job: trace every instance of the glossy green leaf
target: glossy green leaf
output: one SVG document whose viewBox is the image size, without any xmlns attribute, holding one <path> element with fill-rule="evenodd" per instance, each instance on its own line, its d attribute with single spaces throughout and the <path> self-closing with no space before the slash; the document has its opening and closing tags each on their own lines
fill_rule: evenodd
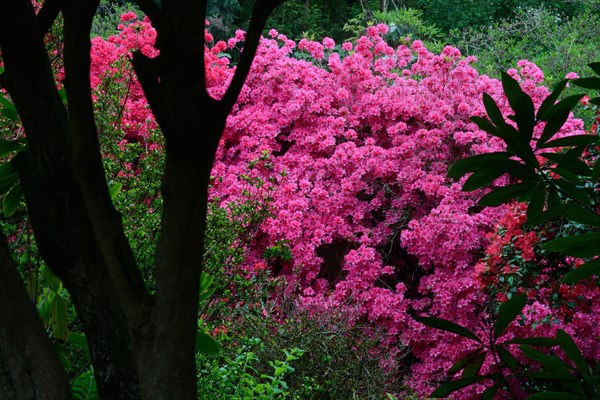
<svg viewBox="0 0 600 400">
<path fill-rule="evenodd" d="M 586 78 L 581 78 L 573 80 L 573 84 L 577 86 L 582 87 L 587 89 L 600 90 L 600 78 L 592 77 L 584 77 Z"/>
<path fill-rule="evenodd" d="M 503 116 L 501 111 L 492 97 L 485 92 L 483 95 L 483 102 L 487 113 L 492 122 L 497 126 L 501 125 L 506 123 Z"/>
<path fill-rule="evenodd" d="M 495 384 L 484 391 L 481 398 L 483 400 L 494 400 L 495 397 L 497 392 L 501 389 L 503 385 L 501 383 L 497 383 Z"/>
<path fill-rule="evenodd" d="M 12 216 L 17 210 L 23 197 L 22 189 L 20 184 L 16 184 L 10 189 L 3 199 L 3 212 L 6 217 Z"/>
<path fill-rule="evenodd" d="M 429 397 L 443 398 L 448 396 L 455 391 L 479 382 L 490 379 L 488 377 L 482 376 L 477 376 L 473 377 L 463 378 L 443 384 L 434 391 Z"/>
<path fill-rule="evenodd" d="M 563 282 L 566 284 L 573 284 L 585 279 L 589 278 L 595 275 L 600 275 L 600 258 L 596 258 L 583 264 L 577 268 L 566 274 L 563 278 Z"/>
<path fill-rule="evenodd" d="M 530 220 L 534 216 L 539 215 L 543 213 L 546 197 L 546 187 L 542 184 L 538 184 L 532 189 L 532 193 L 528 204 L 527 213 L 527 219 Z"/>
<path fill-rule="evenodd" d="M 523 160 L 527 164 L 535 168 L 539 168 L 540 166 L 538 161 L 530 145 L 530 138 L 523 135 L 513 127 L 509 125 L 505 125 L 498 128 L 502 138 L 507 143 L 507 152 L 512 152 Z"/>
<path fill-rule="evenodd" d="M 448 171 L 448 177 L 453 178 L 459 178 L 468 173 L 478 171 L 483 169 L 490 165 L 492 165 L 500 160 L 505 160 L 509 159 L 509 154 L 506 152 L 495 152 L 493 153 L 479 154 L 462 159 L 453 164 Z"/>
<path fill-rule="evenodd" d="M 565 353 L 574 363 L 579 371 L 583 376 L 588 374 L 587 362 L 581 353 L 578 347 L 569 334 L 567 334 L 563 329 L 559 329 L 556 334 L 557 339 L 561 348 Z"/>
<path fill-rule="evenodd" d="M 590 204 L 590 199 L 588 193 L 584 190 L 576 186 L 570 182 L 564 179 L 560 178 L 561 179 L 555 179 L 552 181 L 559 189 L 570 197 L 584 204 Z"/>
<path fill-rule="evenodd" d="M 545 392 L 537 393 L 526 398 L 528 400 L 582 400 L 586 398 L 577 394 L 566 392 L 547 391 Z"/>
<path fill-rule="evenodd" d="M 575 135 L 571 136 L 564 137 L 550 141 L 538 146 L 538 148 L 564 147 L 569 146 L 573 146 L 586 145 L 597 142 L 600 138 L 595 135 Z"/>
<path fill-rule="evenodd" d="M 546 97 L 540 106 L 535 117 L 539 120 L 544 121 L 547 119 L 549 112 L 551 112 L 554 107 L 555 103 L 564 90 L 569 80 L 565 79 L 557 83 L 554 88 L 551 94 Z"/>
<path fill-rule="evenodd" d="M 595 62 L 588 64 L 589 67 L 598 75 L 600 75 L 600 62 Z"/>
<path fill-rule="evenodd" d="M 550 356 L 539 351 L 529 346 L 525 345 L 518 346 L 525 356 L 533 360 L 541 363 L 544 368 L 547 372 L 554 372 L 556 379 L 569 380 L 573 380 L 569 367 L 561 360 L 553 356 Z"/>
<path fill-rule="evenodd" d="M 19 151 L 24 149 L 25 145 L 23 140 L 17 140 L 9 141 L 5 139 L 0 139 L 0 158 L 1 158 L 5 157 L 11 153 Z"/>
<path fill-rule="evenodd" d="M 415 317 L 415 320 L 422 323 L 427 326 L 438 329 L 457 334 L 464 337 L 469 338 L 478 342 L 482 343 L 481 339 L 478 338 L 473 332 L 466 328 L 453 322 L 446 320 L 438 318 L 432 317 Z"/>
<path fill-rule="evenodd" d="M 512 371 L 515 371 L 517 367 L 518 363 L 515 357 L 511 354 L 509 350 L 502 346 L 497 346 L 496 349 L 500 358 L 505 365 Z"/>
<path fill-rule="evenodd" d="M 588 232 L 586 233 L 555 239 L 543 245 L 544 250 L 557 252 L 575 257 L 585 258 L 600 255 L 600 232 Z"/>
<path fill-rule="evenodd" d="M 485 206 L 492 206 L 492 207 L 507 203 L 508 201 L 520 196 L 526 193 L 532 189 L 536 184 L 527 182 L 528 183 L 521 183 L 509 185 L 496 189 L 482 197 L 479 202 L 480 205 Z"/>
<path fill-rule="evenodd" d="M 465 367 L 461 378 L 473 377 L 478 375 L 486 358 L 487 354 L 486 353 L 482 353 L 476 357 L 469 363 Z"/>
<path fill-rule="evenodd" d="M 577 205 L 569 209 L 564 211 L 565 217 L 570 220 L 578 223 L 598 227 L 600 227 L 600 216 L 597 214 L 587 209 Z"/>
<path fill-rule="evenodd" d="M 572 109 L 577 105 L 584 95 L 580 94 L 567 97 L 555 105 L 553 107 L 546 119 L 547 122 L 541 135 L 537 143 L 538 148 L 549 140 L 562 128 L 569 116 Z"/>
<path fill-rule="evenodd" d="M 488 120 L 484 118 L 476 116 L 474 116 L 469 119 L 473 122 L 482 130 L 493 136 L 500 137 L 501 137 L 498 129 Z"/>
<path fill-rule="evenodd" d="M 520 134 L 529 141 L 531 139 L 535 122 L 535 111 L 533 102 L 529 95 L 524 92 L 516 80 L 506 73 L 502 71 L 502 84 L 505 94 L 514 113 L 515 120 L 519 129 Z"/>
<path fill-rule="evenodd" d="M 468 364 L 473 362 L 477 357 L 481 355 L 483 350 L 482 348 L 479 348 L 469 352 L 464 356 L 457 360 L 447 372 L 448 376 L 453 376 L 457 373 L 465 368 Z"/>
<path fill-rule="evenodd" d="M 472 191 L 490 185 L 493 181 L 506 173 L 505 169 L 500 165 L 493 165 L 483 170 L 477 171 L 472 174 L 464 183 L 462 187 L 462 191 Z"/>
<path fill-rule="evenodd" d="M 580 176 L 566 169 L 558 167 L 554 167 L 556 168 L 550 168 L 550 171 L 568 181 L 569 183 L 574 184 L 577 186 L 582 186 L 583 182 Z"/>
<path fill-rule="evenodd" d="M 598 157 L 595 162 L 592 173 L 592 181 L 599 181 L 600 179 L 600 157 Z"/>
<path fill-rule="evenodd" d="M 55 295 L 52 299 L 50 307 L 50 317 L 49 324 L 52 330 L 52 333 L 55 338 L 67 341 L 69 336 L 68 323 L 68 310 L 65 302 L 60 295 Z"/>
<path fill-rule="evenodd" d="M 523 294 L 519 294 L 514 296 L 510 299 L 500 305 L 499 310 L 494 327 L 494 337 L 496 338 L 500 337 L 511 322 L 515 320 L 517 316 L 521 313 L 526 303 L 527 296 Z"/>
<path fill-rule="evenodd" d="M 205 333 L 201 331 L 197 331 L 195 345 L 196 351 L 209 355 L 215 355 L 219 353 L 220 347 L 218 343 L 211 337 Z"/>
<path fill-rule="evenodd" d="M 544 212 L 540 214 L 532 216 L 527 220 L 527 224 L 531 226 L 540 225 L 546 223 L 546 222 L 555 218 L 564 216 L 568 211 L 580 206 L 573 204 L 568 204 L 550 205 L 550 197 L 551 191 L 549 191 L 548 196 L 549 208 Z"/>
</svg>

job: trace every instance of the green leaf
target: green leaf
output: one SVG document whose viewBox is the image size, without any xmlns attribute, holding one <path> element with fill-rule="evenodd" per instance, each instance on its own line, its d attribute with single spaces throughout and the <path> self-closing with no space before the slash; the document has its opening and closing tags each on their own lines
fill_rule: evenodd
<svg viewBox="0 0 600 400">
<path fill-rule="evenodd" d="M 503 116 L 501 111 L 492 97 L 485 92 L 483 95 L 483 102 L 487 113 L 492 122 L 497 126 L 501 125 L 506 123 Z"/>
<path fill-rule="evenodd" d="M 496 189 L 482 197 L 478 203 L 483 206 L 489 206 L 493 207 L 501 205 L 506 203 L 510 200 L 515 198 L 528 192 L 536 185 L 525 181 L 524 183 L 521 183 L 509 185 Z"/>
<path fill-rule="evenodd" d="M 464 356 L 455 362 L 452 366 L 447 372 L 448 376 L 453 376 L 457 373 L 462 370 L 475 359 L 482 354 L 483 348 L 479 348 L 469 352 Z"/>
<path fill-rule="evenodd" d="M 74 400 L 99 400 L 96 383 L 92 370 L 86 370 L 78 376 L 72 383 L 71 388 L 73 395 Z"/>
<path fill-rule="evenodd" d="M 43 266 L 42 269 L 41 273 L 43 280 L 44 283 L 55 292 L 59 292 L 61 288 L 61 281 L 47 266 Z"/>
<path fill-rule="evenodd" d="M 0 114 L 1 114 L 10 120 L 17 123 L 19 122 L 19 118 L 17 110 L 13 102 L 12 102 L 6 98 L 0 93 Z"/>
<path fill-rule="evenodd" d="M 578 223 L 598 227 L 600 227 L 600 216 L 589 210 L 578 205 L 574 205 L 571 209 L 566 210 L 564 213 L 565 217 L 570 220 Z"/>
<path fill-rule="evenodd" d="M 17 210 L 20 204 L 21 200 L 23 196 L 22 189 L 20 184 L 17 184 L 12 187 L 4 197 L 3 202 L 3 212 L 6 217 L 12 216 Z"/>
<path fill-rule="evenodd" d="M 545 392 L 537 393 L 528 397 L 527 396 L 527 400 L 575 400 L 584 399 L 586 398 L 577 394 L 566 392 L 547 391 Z"/>
<path fill-rule="evenodd" d="M 62 365 L 65 369 L 66 370 L 70 370 L 72 367 L 71 363 L 69 360 L 68 356 L 70 353 L 66 348 L 58 343 L 54 343 L 54 348 L 59 358 Z"/>
<path fill-rule="evenodd" d="M 557 180 L 556 179 L 552 181 L 562 191 L 570 197 L 584 204 L 590 204 L 590 199 L 587 192 L 577 187 L 570 182 L 561 178 Z"/>
<path fill-rule="evenodd" d="M 462 191 L 472 191 L 489 185 L 496 179 L 506 173 L 505 169 L 499 165 L 493 165 L 483 170 L 477 171 L 472 174 L 464 183 L 462 187 Z"/>
<path fill-rule="evenodd" d="M 596 181 L 600 180 L 600 157 L 598 157 L 595 162 L 592 173 L 592 181 Z"/>
<path fill-rule="evenodd" d="M 20 139 L 11 141 L 4 139 L 0 139 L 0 158 L 5 157 L 11 153 L 23 150 L 25 147 L 24 140 Z"/>
<path fill-rule="evenodd" d="M 490 387 L 483 392 L 482 395 L 481 399 L 484 400 L 494 400 L 496 394 L 503 385 L 500 383 L 496 383 L 496 384 Z"/>
<path fill-rule="evenodd" d="M 67 340 L 71 344 L 84 349 L 88 349 L 88 345 L 87 340 L 85 336 L 85 334 L 78 332 L 70 331 Z"/>
<path fill-rule="evenodd" d="M 588 64 L 589 67 L 598 75 L 600 75 L 600 62 L 595 62 Z"/>
<path fill-rule="evenodd" d="M 119 182 L 113 182 L 109 187 L 109 195 L 111 200 L 114 200 L 115 198 L 121 190 L 123 185 Z"/>
<path fill-rule="evenodd" d="M 501 336 L 504 331 L 509 325 L 522 311 L 525 306 L 527 298 L 526 294 L 520 294 L 514 296 L 509 300 L 505 302 L 500 305 L 499 310 L 494 328 L 494 337 L 497 338 Z"/>
<path fill-rule="evenodd" d="M 569 146 L 573 146 L 586 145 L 597 142 L 600 138 L 595 135 L 572 135 L 574 136 L 569 136 L 550 141 L 537 146 L 540 148 L 563 147 Z"/>
<path fill-rule="evenodd" d="M 542 214 L 544 208 L 546 197 L 546 187 L 542 184 L 537 184 L 532 190 L 531 197 L 528 204 L 527 213 L 527 219 L 530 220 L 534 216 Z"/>
<path fill-rule="evenodd" d="M 509 350 L 502 346 L 497 346 L 496 349 L 500 358 L 505 365 L 512 371 L 515 371 L 517 367 L 518 363 L 515 357 L 511 354 Z"/>
<path fill-rule="evenodd" d="M 443 398 L 448 396 L 455 391 L 471 385 L 482 381 L 490 379 L 484 376 L 477 376 L 473 377 L 463 378 L 443 384 L 434 391 L 429 397 Z"/>
<path fill-rule="evenodd" d="M 563 278 L 563 282 L 566 284 L 573 284 L 590 277 L 596 275 L 600 275 L 600 258 L 596 258 L 583 264 L 577 268 L 566 274 Z"/>
<path fill-rule="evenodd" d="M 521 133 L 511 126 L 507 124 L 498 128 L 502 138 L 507 144 L 507 151 L 512 152 L 523 160 L 527 164 L 535 168 L 539 168 L 540 166 L 538 161 L 530 145 L 530 138 L 521 134 Z"/>
<path fill-rule="evenodd" d="M 50 318 L 49 323 L 52 330 L 52 333 L 55 338 L 67 341 L 69 336 L 68 323 L 68 310 L 65 302 L 60 295 L 56 294 L 52 299 L 50 310 Z"/>
<path fill-rule="evenodd" d="M 476 116 L 474 116 L 469 119 L 473 122 L 482 130 L 493 136 L 500 137 L 502 138 L 497 128 L 488 120 L 484 118 Z"/>
<path fill-rule="evenodd" d="M 515 120 L 519 129 L 520 134 L 529 141 L 532 136 L 535 123 L 535 111 L 533 102 L 529 95 L 524 92 L 516 80 L 506 73 L 502 71 L 502 85 L 506 96 L 510 105 L 514 112 Z"/>
<path fill-rule="evenodd" d="M 508 160 L 510 155 L 506 152 L 495 152 L 491 153 L 479 154 L 462 159 L 453 164 L 448 171 L 448 177 L 453 178 L 459 178 L 466 174 L 466 173 L 473 172 L 484 169 L 488 166 L 493 164 L 500 160 Z"/>
<path fill-rule="evenodd" d="M 572 109 L 576 106 L 584 95 L 580 94 L 567 97 L 552 107 L 545 121 L 547 121 L 542 134 L 537 143 L 538 148 L 546 142 L 560 130 L 568 118 Z"/>
<path fill-rule="evenodd" d="M 527 224 L 531 226 L 539 225 L 543 224 L 548 221 L 557 217 L 563 216 L 569 211 L 580 206 L 573 204 L 563 204 L 550 206 L 549 204 L 549 208 L 544 212 L 540 214 L 533 216 L 527 220 Z M 549 202 L 550 204 L 550 192 L 549 194 Z"/>
<path fill-rule="evenodd" d="M 543 245 L 544 250 L 557 252 L 575 257 L 585 258 L 600 255 L 600 232 L 588 232 L 582 234 L 574 235 L 553 240 Z"/>
<path fill-rule="evenodd" d="M 536 117 L 538 120 L 545 121 L 549 113 L 553 108 L 556 101 L 565 88 L 569 80 L 565 79 L 556 84 L 551 94 L 546 97 L 540 106 L 537 112 Z"/>
<path fill-rule="evenodd" d="M 486 358 L 486 353 L 482 353 L 469 363 L 465 366 L 462 376 L 462 378 L 473 377 L 478 375 L 484 362 Z"/>
<path fill-rule="evenodd" d="M 519 347 L 525 356 L 533 360 L 541 363 L 544 368 L 547 372 L 554 372 L 556 379 L 567 380 L 571 380 L 574 378 L 571 374 L 568 366 L 561 360 L 555 357 L 547 355 L 533 348 L 526 345 L 521 345 Z"/>
<path fill-rule="evenodd" d="M 600 78 L 592 77 L 588 77 L 584 78 L 581 78 L 573 80 L 573 84 L 577 86 L 582 87 L 587 89 L 600 90 Z"/>
<path fill-rule="evenodd" d="M 574 363 L 579 371 L 582 375 L 587 376 L 588 374 L 587 362 L 581 353 L 578 347 L 571 337 L 563 329 L 559 329 L 556 334 L 557 339 L 561 348 L 565 353 Z"/>
<path fill-rule="evenodd" d="M 197 351 L 209 355 L 214 355 L 218 354 L 220 350 L 220 346 L 214 339 L 205 333 L 201 331 L 197 331 L 196 338 L 195 346 Z"/>
<path fill-rule="evenodd" d="M 413 318 L 417 321 L 422 323 L 427 326 L 438 329 L 457 334 L 462 336 L 476 341 L 482 343 L 481 339 L 478 338 L 473 332 L 466 328 L 453 322 L 446 320 L 438 318 L 432 317 L 417 317 Z"/>
</svg>

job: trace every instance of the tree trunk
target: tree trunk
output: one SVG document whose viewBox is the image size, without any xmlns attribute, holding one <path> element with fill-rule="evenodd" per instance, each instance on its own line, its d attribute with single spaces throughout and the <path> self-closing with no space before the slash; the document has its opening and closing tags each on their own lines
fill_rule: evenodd
<svg viewBox="0 0 600 400">
<path fill-rule="evenodd" d="M 4 0 L 0 6 L 0 47 L 6 71 L 0 76 L 0 85 L 8 91 L 17 108 L 27 135 L 27 149 L 15 157 L 14 164 L 22 185 L 33 229 L 40 252 L 49 267 L 63 282 L 70 294 L 86 334 L 99 394 L 102 399 L 196 399 L 195 340 L 197 330 L 198 294 L 202 260 L 210 172 L 227 117 L 237 98 L 251 66 L 267 16 L 284 0 L 257 0 L 243 52 L 229 88 L 221 101 L 210 98 L 205 86 L 204 41 L 205 0 L 163 1 L 160 9 L 153 0 L 136 0 L 158 30 L 157 46 L 161 51 L 160 56 L 151 60 L 138 53 L 134 54 L 133 64 L 148 101 L 166 139 L 166 163 L 161 190 L 164 203 L 154 271 L 156 290 L 154 297 L 148 294 L 123 230 L 120 217 L 111 203 L 102 167 L 90 87 L 90 28 L 99 0 L 48 0 L 36 19 L 30 0 Z M 0 397 L 68 399 L 69 386 L 64 373 L 5 248 L 0 245 L 0 282 L 12 290 L 0 289 L 0 300 L 4 305 L 0 310 Z M 65 75 L 68 109 L 61 103 L 43 42 L 43 35 L 60 8 L 64 14 Z M 20 345 L 15 331 L 24 327 L 28 330 Z M 14 326 L 16 315 L 23 324 Z"/>
</svg>

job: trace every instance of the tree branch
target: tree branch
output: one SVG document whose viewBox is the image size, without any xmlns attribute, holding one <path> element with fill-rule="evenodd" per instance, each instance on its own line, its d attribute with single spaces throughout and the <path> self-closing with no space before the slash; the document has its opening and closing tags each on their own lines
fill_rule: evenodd
<svg viewBox="0 0 600 400">
<path fill-rule="evenodd" d="M 94 234 L 81 193 L 72 170 L 69 130 L 66 111 L 58 94 L 41 33 L 38 29 L 32 5 L 28 0 L 3 0 L 0 14 L 0 43 L 6 74 L 3 82 L 16 106 L 27 135 L 27 149 L 14 157 L 14 164 L 22 185 L 39 250 L 50 268 L 61 279 L 71 295 L 85 330 L 100 394 L 106 398 L 123 399 L 136 398 L 139 388 L 135 362 L 131 349 L 129 330 L 102 256 L 94 240 Z"/>
<path fill-rule="evenodd" d="M 133 323 L 141 317 L 145 317 L 142 312 L 143 305 L 147 300 L 148 295 L 132 251 L 123 230 L 121 215 L 115 210 L 110 197 L 103 167 L 97 129 L 95 122 L 90 80 L 91 46 L 89 35 L 94 15 L 100 0 L 63 0 L 65 57 L 65 84 L 67 96 L 72 149 L 73 168 L 86 205 L 88 216 L 92 224 L 96 241 L 102 254 L 128 320 Z"/>
<path fill-rule="evenodd" d="M 60 0 L 46 0 L 37 15 L 38 26 L 43 35 L 44 35 L 49 31 L 58 15 L 60 11 Z"/>
<path fill-rule="evenodd" d="M 237 67 L 231 82 L 224 96 L 220 102 L 226 113 L 228 115 L 237 100 L 249 72 L 258 47 L 263 29 L 269 16 L 278 5 L 282 4 L 284 0 L 257 0 L 253 12 L 240 61 Z"/>
</svg>

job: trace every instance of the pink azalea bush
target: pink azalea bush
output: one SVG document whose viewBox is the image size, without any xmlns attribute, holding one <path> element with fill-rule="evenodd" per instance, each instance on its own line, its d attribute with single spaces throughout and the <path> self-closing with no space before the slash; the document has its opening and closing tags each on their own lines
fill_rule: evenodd
<svg viewBox="0 0 600 400">
<path fill-rule="evenodd" d="M 247 268 L 270 268 L 287 279 L 286 294 L 297 297 L 297 306 L 320 312 L 332 309 L 347 311 L 354 322 L 367 322 L 387 329 L 390 358 L 382 360 L 383 368 L 411 367 L 406 384 L 426 395 L 454 361 L 470 349 L 470 344 L 458 336 L 429 329 L 411 318 L 413 312 L 450 319 L 480 333 L 490 317 L 490 287 L 505 270 L 488 272 L 501 249 L 489 241 L 498 233 L 497 223 L 507 224 L 515 211 L 504 207 L 480 209 L 476 203 L 482 192 L 461 192 L 463 182 L 446 178 L 448 167 L 460 158 L 477 153 L 502 150 L 501 143 L 478 129 L 469 116 L 486 114 L 481 100 L 483 93 L 491 94 L 506 115 L 510 112 L 499 81 L 477 73 L 473 57 L 462 58 L 458 49 L 448 46 L 439 54 L 430 53 L 418 40 L 393 49 L 383 40 L 388 28 L 382 24 L 369 28 L 367 35 L 352 43 L 337 44 L 329 37 L 320 42 L 305 40 L 295 43 L 273 29 L 262 40 L 250 75 L 228 122 L 213 170 L 212 198 L 223 203 L 242 200 L 248 185 L 243 178 L 248 164 L 262 154 L 269 154 L 272 165 L 264 177 L 277 177 L 277 184 L 272 192 L 272 216 L 263 223 L 248 249 Z M 147 20 L 137 21 L 135 15 L 125 14 L 118 37 L 93 39 L 93 86 L 109 75 L 127 81 L 130 93 L 122 117 L 126 133 L 124 140 L 154 145 L 148 132 L 157 127 L 140 87 L 131 73 L 124 73 L 122 60 L 135 50 L 154 57 L 155 32 Z M 562 327 L 578 338 L 590 355 L 598 356 L 598 349 L 581 334 L 587 329 L 597 329 L 597 310 L 572 310 L 569 324 L 540 294 L 527 309 L 532 316 L 523 327 L 514 326 L 506 335 L 527 334 L 532 326 Z M 221 97 L 234 70 L 224 52 L 236 52 L 243 46 L 244 32 L 239 30 L 230 41 L 214 43 L 208 32 L 206 55 L 208 89 L 213 97 Z M 544 75 L 533 63 L 522 61 L 510 73 L 532 97 L 537 108 L 550 91 L 542 84 Z M 536 233 L 527 233 L 513 244 L 524 260 L 535 259 Z M 288 246 L 292 260 L 264 260 L 263 253 L 274 246 Z M 581 134 L 582 122 L 570 117 L 560 134 Z M 410 365 L 399 365 L 401 346 L 408 346 L 414 357 Z M 591 302 L 598 294 L 594 287 L 581 295 Z M 477 393 L 463 391 L 462 398 L 477 398 Z M 557 325 L 537 323 L 548 316 Z"/>
</svg>

